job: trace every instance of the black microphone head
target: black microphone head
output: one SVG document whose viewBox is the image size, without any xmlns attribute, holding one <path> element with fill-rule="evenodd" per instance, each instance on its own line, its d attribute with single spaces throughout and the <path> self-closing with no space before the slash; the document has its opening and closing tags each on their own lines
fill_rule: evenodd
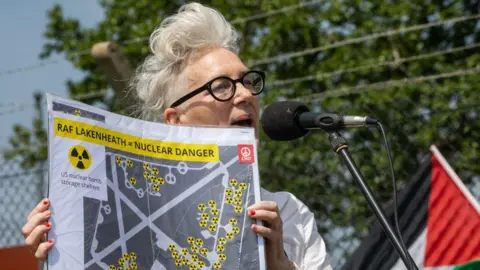
<svg viewBox="0 0 480 270">
<path fill-rule="evenodd" d="M 262 127 L 267 136 L 272 140 L 285 141 L 293 140 L 302 137 L 309 132 L 299 126 L 296 120 L 296 114 L 309 111 L 308 107 L 303 103 L 292 101 L 282 101 L 269 105 L 264 111 L 262 117 Z"/>
</svg>

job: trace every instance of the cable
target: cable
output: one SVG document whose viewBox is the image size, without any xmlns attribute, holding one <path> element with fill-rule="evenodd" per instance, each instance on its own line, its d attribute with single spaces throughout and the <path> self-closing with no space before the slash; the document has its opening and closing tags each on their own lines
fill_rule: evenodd
<svg viewBox="0 0 480 270">
<path fill-rule="evenodd" d="M 460 76 L 471 75 L 480 73 L 480 65 L 476 67 L 469 69 L 465 69 L 452 72 L 442 73 L 433 75 L 425 76 L 421 76 L 409 78 L 379 82 L 351 87 L 337 88 L 338 89 L 328 90 L 324 92 L 315 94 L 303 96 L 293 100 L 300 101 L 306 101 L 310 102 L 315 101 L 322 101 L 334 97 L 339 97 L 373 91 L 376 90 L 384 89 L 391 86 L 399 86 L 408 85 L 414 83 L 418 83 L 428 81 L 433 81 L 438 79 L 456 77 Z M 370 89 L 361 90 L 365 88 L 369 88 Z"/>
<path fill-rule="evenodd" d="M 386 134 L 382 125 L 378 120 L 377 124 L 382 134 L 384 142 L 384 146 L 386 150 L 388 159 L 389 161 L 393 187 L 393 197 L 394 219 L 394 223 L 397 235 L 402 248 L 408 261 L 408 269 L 419 269 L 412 267 L 412 262 L 416 266 L 407 249 L 404 243 L 400 229 L 398 220 L 397 203 L 397 193 L 396 182 L 393 163 L 393 159 L 391 155 L 390 149 Z"/>
<path fill-rule="evenodd" d="M 42 68 L 48 65 L 55 64 L 59 62 L 59 60 L 46 60 L 41 62 L 27 66 L 0 71 L 0 77 L 7 75 L 11 75 L 17 73 L 19 73 L 31 70 L 36 69 Z"/>
<path fill-rule="evenodd" d="M 463 106 L 460 106 L 456 108 L 447 109 L 439 110 L 432 110 L 429 112 L 420 112 L 407 117 L 397 118 L 393 120 L 400 122 L 401 123 L 402 123 L 407 121 L 413 119 L 424 116 L 429 115 L 433 117 L 445 114 L 450 114 L 461 111 L 480 107 L 480 103 L 474 103 L 476 104 L 471 104 Z M 31 148 L 26 147 L 28 148 L 22 148 L 4 149 L 0 149 L 0 155 L 8 151 L 17 150 L 23 151 L 27 151 Z M 48 145 L 46 144 L 41 144 L 36 147 L 48 147 Z"/>
<path fill-rule="evenodd" d="M 276 80 L 268 84 L 269 88 L 270 87 L 280 86 L 289 84 L 302 82 L 314 80 L 318 80 L 344 74 L 352 73 L 357 71 L 366 70 L 383 66 L 393 66 L 408 62 L 413 61 L 431 58 L 437 56 L 458 52 L 480 47 L 480 43 L 476 43 L 468 45 L 462 46 L 440 51 L 438 51 L 431 53 L 422 54 L 410 57 L 402 58 L 392 61 L 380 62 L 372 64 L 358 66 L 334 71 L 316 75 L 310 75 L 306 76 L 282 80 Z"/>
<path fill-rule="evenodd" d="M 293 5 L 284 7 L 276 10 L 272 10 L 257 14 L 243 18 L 235 19 L 230 22 L 232 25 L 239 24 L 259 19 L 267 18 L 268 17 L 283 13 L 297 9 L 310 6 L 324 2 L 323 0 L 315 0 L 317 1 L 306 2 L 302 2 L 298 4 Z M 135 38 L 128 40 L 119 42 L 119 44 L 124 45 L 138 43 L 149 40 L 150 36 L 146 36 L 142 37 Z"/>
<path fill-rule="evenodd" d="M 468 104 L 470 105 L 460 106 L 456 108 L 452 108 L 440 110 L 432 110 L 428 112 L 421 112 L 410 116 L 399 118 L 395 121 L 399 121 L 400 123 L 417 118 L 424 116 L 434 117 L 438 115 L 447 114 L 449 114 L 461 111 L 480 107 L 480 104 Z"/>
<path fill-rule="evenodd" d="M 16 104 L 14 107 L 4 111 L 0 111 L 0 116 L 10 115 L 14 113 L 22 111 L 29 107 L 33 107 L 33 105 L 31 104 Z"/>
<path fill-rule="evenodd" d="M 71 97 L 72 99 L 82 101 L 82 100 L 94 98 L 99 97 L 104 97 L 108 92 L 109 91 L 105 89 L 103 90 L 99 90 L 101 91 L 87 93 L 75 95 Z"/>
<path fill-rule="evenodd" d="M 398 59 L 394 61 L 380 62 L 375 64 L 363 65 L 355 67 L 338 70 L 317 75 L 310 75 L 302 77 L 294 78 L 283 80 L 276 80 L 267 84 L 269 87 L 273 87 L 285 85 L 295 83 L 332 77 L 338 75 L 352 73 L 358 71 L 365 70 L 377 67 L 384 66 L 390 66 L 397 65 L 408 62 L 413 61 L 425 59 L 433 57 L 467 50 L 480 47 L 480 43 L 476 43 L 467 45 L 444 50 L 431 53 L 422 54 L 410 57 L 402 58 Z M 84 94 L 80 94 L 71 98 L 79 100 L 89 99 L 96 97 L 100 97 L 106 94 L 108 90 L 100 90 L 102 91 Z M 11 103 L 1 103 L 0 107 L 14 106 L 17 104 Z M 0 112 L 0 116 L 7 113 L 3 112 Z"/>
<path fill-rule="evenodd" d="M 301 56 L 307 55 L 335 48 L 362 42 L 382 37 L 386 37 L 409 32 L 433 27 L 449 23 L 455 23 L 475 19 L 480 18 L 480 14 L 476 14 L 474 15 L 457 17 L 447 20 L 440 21 L 423 24 L 415 25 L 409 27 L 386 31 L 363 36 L 356 38 L 348 39 L 330 44 L 322 46 L 306 49 L 302 51 L 290 52 L 267 58 L 262 59 L 257 61 L 253 60 L 247 61 L 249 66 L 261 65 Z"/>
<path fill-rule="evenodd" d="M 0 108 L 9 106 L 10 108 L 7 109 L 3 111 L 0 111 L 0 116 L 8 115 L 19 111 L 23 111 L 25 109 L 29 107 L 33 107 L 35 105 L 33 104 L 28 104 L 24 103 L 18 104 L 11 103 L 9 104 L 0 104 Z M 86 93 L 77 95 L 71 97 L 71 99 L 80 101 L 93 98 L 106 96 L 105 95 L 107 94 L 108 90 L 100 90 L 102 91 Z"/>
<path fill-rule="evenodd" d="M 11 102 L 7 103 L 0 103 L 0 108 L 8 107 L 12 108 L 10 107 L 13 107 L 17 106 L 18 103 L 14 102 Z"/>
<path fill-rule="evenodd" d="M 326 1 L 320 1 L 316 1 L 306 2 L 302 2 L 298 4 L 293 5 L 284 7 L 276 10 L 273 10 L 243 18 L 231 21 L 231 24 L 238 24 L 247 22 L 268 17 L 289 11 L 313 5 L 318 4 Z"/>
<path fill-rule="evenodd" d="M 390 36 L 403 33 L 429 28 L 440 25 L 450 23 L 455 23 L 480 18 L 480 14 L 476 14 L 474 15 L 457 17 L 447 20 L 423 24 L 414 25 L 406 28 L 400 28 L 383 32 L 368 35 L 356 38 L 349 39 L 323 46 L 308 49 L 298 52 L 293 52 L 281 54 L 273 57 L 261 59 L 257 61 L 253 60 L 247 60 L 248 66 L 264 64 L 279 61 L 285 59 L 301 56 L 330 49 L 361 42 L 382 37 Z M 269 11 L 262 14 L 253 15 L 247 18 L 234 20 L 235 23 L 239 23 L 267 17 L 281 13 L 280 10 L 290 10 L 315 4 L 321 1 L 311 1 L 313 2 L 299 4 L 282 8 L 283 9 Z M 51 60 L 19 68 L 0 71 L 0 77 L 39 68 L 59 62 L 59 60 Z M 119 45 L 124 45 L 143 42 L 149 39 L 149 35 L 144 37 L 139 37 L 123 41 L 118 41 Z M 90 53 L 90 49 L 77 53 L 78 56 Z"/>
<path fill-rule="evenodd" d="M 0 77 L 17 73 L 25 72 L 31 70 L 43 68 L 46 66 L 60 63 L 61 59 L 55 59 L 53 60 L 44 60 L 32 65 L 16 68 L 11 69 L 2 71 L 0 71 Z M 86 55 L 90 53 L 91 49 L 85 49 L 75 54 L 78 56 Z"/>
<path fill-rule="evenodd" d="M 268 11 L 247 17 L 238 19 L 231 21 L 231 24 L 239 24 L 255 20 L 269 17 L 275 15 L 283 13 L 300 8 L 301 8 L 324 2 L 319 0 L 308 2 L 303 2 L 294 5 L 288 6 L 275 10 Z M 45 66 L 59 63 L 60 60 L 46 60 L 41 62 L 23 67 L 10 69 L 2 71 L 0 71 L 0 77 L 17 73 L 24 72 L 30 70 L 42 68 Z M 124 45 L 140 43 L 149 40 L 150 36 L 144 36 L 116 42 L 120 45 Z M 86 49 L 75 54 L 79 56 L 85 55 L 90 53 L 90 49 Z"/>
<path fill-rule="evenodd" d="M 25 110 L 27 108 L 32 107 L 33 109 L 34 104 L 18 104 L 10 103 L 8 104 L 0 104 L 0 108 L 9 106 L 7 107 L 11 107 L 3 111 L 0 111 L 0 116 L 10 115 L 17 112 Z M 101 90 L 101 91 L 82 94 L 76 95 L 71 98 L 71 99 L 80 101 L 93 98 L 100 97 L 104 97 L 108 91 L 109 90 Z"/>
</svg>

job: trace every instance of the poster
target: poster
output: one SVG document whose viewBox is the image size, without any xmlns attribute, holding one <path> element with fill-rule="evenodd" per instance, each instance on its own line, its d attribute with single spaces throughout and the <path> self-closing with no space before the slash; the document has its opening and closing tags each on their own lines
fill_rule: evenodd
<svg viewBox="0 0 480 270">
<path fill-rule="evenodd" d="M 224 128 L 180 126 L 148 122 L 116 114 L 78 102 L 48 95 L 49 171 L 48 196 L 51 202 L 52 228 L 48 235 L 55 243 L 48 256 L 47 263 L 49 270 L 66 269 L 232 269 L 265 269 L 264 248 L 263 239 L 250 230 L 253 220 L 248 217 L 246 208 L 260 200 L 260 189 L 254 130 L 249 128 Z"/>
</svg>

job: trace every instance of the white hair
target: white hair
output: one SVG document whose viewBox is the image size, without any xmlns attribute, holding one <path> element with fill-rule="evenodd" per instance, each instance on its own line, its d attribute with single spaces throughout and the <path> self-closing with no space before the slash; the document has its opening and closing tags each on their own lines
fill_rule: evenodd
<svg viewBox="0 0 480 270">
<path fill-rule="evenodd" d="M 191 3 L 182 6 L 177 13 L 163 20 L 159 27 L 152 32 L 149 42 L 151 53 L 137 70 L 132 81 L 132 85 L 136 98 L 136 109 L 142 119 L 153 121 L 164 121 L 163 112 L 176 99 L 186 92 L 186 81 L 183 72 L 190 59 L 204 48 L 215 47 L 223 47 L 237 54 L 239 49 L 238 42 L 239 36 L 235 30 L 218 11 L 197 3 Z"/>
</svg>

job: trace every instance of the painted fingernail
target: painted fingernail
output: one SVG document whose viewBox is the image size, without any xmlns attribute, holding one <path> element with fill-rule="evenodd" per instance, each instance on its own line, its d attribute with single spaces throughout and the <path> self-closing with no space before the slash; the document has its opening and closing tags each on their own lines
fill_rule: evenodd
<svg viewBox="0 0 480 270">
<path fill-rule="evenodd" d="M 249 213 L 251 216 L 255 215 L 255 210 L 251 209 L 249 212 Z"/>
<path fill-rule="evenodd" d="M 53 243 L 53 240 L 51 239 L 47 241 L 51 244 Z"/>
<path fill-rule="evenodd" d="M 49 222 L 46 222 L 45 225 L 47 228 L 50 227 L 50 226 Z"/>
<path fill-rule="evenodd" d="M 48 203 L 47 199 L 46 201 L 45 199 L 43 202 L 44 205 L 47 205 Z"/>
</svg>

